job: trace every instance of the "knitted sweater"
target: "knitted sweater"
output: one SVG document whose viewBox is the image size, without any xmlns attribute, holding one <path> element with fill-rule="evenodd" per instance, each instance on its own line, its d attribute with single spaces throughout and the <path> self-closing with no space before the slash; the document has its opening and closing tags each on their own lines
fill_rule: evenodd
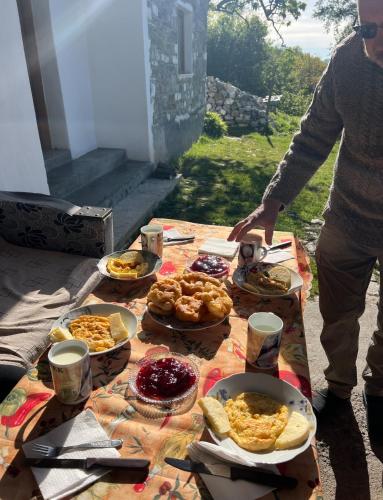
<svg viewBox="0 0 383 500">
<path fill-rule="evenodd" d="M 264 199 L 272 198 L 281 201 L 285 206 L 290 204 L 328 156 L 340 134 L 342 134 L 340 149 L 337 159 L 329 198 L 324 213 L 326 224 L 335 226 L 350 236 L 371 247 L 383 248 L 383 69 L 368 59 L 365 53 L 362 39 L 357 35 L 350 35 L 335 51 L 316 89 L 312 103 L 302 120 L 300 131 L 295 135 L 287 153 L 265 191 Z"/>
</svg>

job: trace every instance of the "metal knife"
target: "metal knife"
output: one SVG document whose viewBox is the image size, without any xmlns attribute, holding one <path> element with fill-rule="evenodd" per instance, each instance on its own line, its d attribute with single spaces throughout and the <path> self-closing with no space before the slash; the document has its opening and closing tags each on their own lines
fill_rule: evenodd
<svg viewBox="0 0 383 500">
<path fill-rule="evenodd" d="M 292 245 L 292 243 L 291 241 L 287 241 L 285 242 L 273 245 L 271 245 L 268 249 L 268 251 L 272 251 L 278 249 L 286 248 Z"/>
<path fill-rule="evenodd" d="M 114 458 L 95 458 L 75 459 L 67 458 L 69 459 L 59 458 L 26 458 L 25 462 L 28 466 L 47 468 L 72 468 L 89 469 L 93 467 L 113 467 L 126 468 L 132 470 L 142 470 L 148 468 L 150 464 L 150 460 L 140 459 Z"/>
<path fill-rule="evenodd" d="M 167 243 L 169 242 L 186 241 L 191 241 L 195 239 L 195 236 L 183 236 L 178 237 L 165 237 L 164 236 L 163 241 Z"/>
<path fill-rule="evenodd" d="M 233 480 L 241 479 L 268 486 L 278 488 L 285 488 L 292 489 L 296 487 L 298 482 L 295 478 L 284 476 L 261 470 L 255 467 L 239 466 L 230 466 L 222 463 L 206 466 L 202 463 L 196 462 L 189 460 L 182 460 L 174 458 L 166 457 L 164 462 L 177 468 L 188 472 L 208 474 L 227 478 Z"/>
</svg>

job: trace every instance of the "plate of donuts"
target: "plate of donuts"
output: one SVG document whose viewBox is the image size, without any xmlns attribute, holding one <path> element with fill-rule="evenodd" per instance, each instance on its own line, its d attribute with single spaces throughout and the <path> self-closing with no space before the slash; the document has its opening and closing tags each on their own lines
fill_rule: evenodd
<svg viewBox="0 0 383 500">
<path fill-rule="evenodd" d="M 190 272 L 163 279 L 158 281 L 152 285 L 147 296 L 147 312 L 154 321 L 172 330 L 191 331 L 204 330 L 218 325 L 224 321 L 230 313 L 233 303 L 222 282 L 201 272 Z"/>
</svg>

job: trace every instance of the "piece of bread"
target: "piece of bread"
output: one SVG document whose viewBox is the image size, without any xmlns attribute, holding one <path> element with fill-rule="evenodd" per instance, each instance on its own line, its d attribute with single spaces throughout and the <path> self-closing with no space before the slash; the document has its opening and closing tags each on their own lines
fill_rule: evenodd
<svg viewBox="0 0 383 500">
<path fill-rule="evenodd" d="M 293 411 L 290 416 L 286 426 L 275 442 L 275 449 L 287 449 L 295 447 L 300 445 L 305 442 L 309 435 L 310 429 L 310 425 L 306 418 L 301 414 L 297 412 Z"/>
<path fill-rule="evenodd" d="M 55 327 L 57 328 L 54 328 L 50 331 L 49 338 L 52 343 L 58 342 L 66 340 L 70 340 L 75 339 L 67 328 L 59 327 Z"/>
<path fill-rule="evenodd" d="M 109 316 L 110 326 L 111 335 L 115 342 L 117 343 L 128 338 L 129 338 L 129 333 L 122 320 L 120 313 L 114 313 Z"/>
<path fill-rule="evenodd" d="M 278 281 L 284 283 L 288 290 L 291 286 L 291 275 L 290 271 L 286 267 L 280 266 L 275 266 L 267 270 L 270 278 Z"/>
<path fill-rule="evenodd" d="M 198 402 L 212 430 L 216 433 L 222 435 L 228 435 L 231 429 L 228 417 L 226 413 L 222 404 L 216 399 L 212 397 L 203 397 Z"/>
</svg>

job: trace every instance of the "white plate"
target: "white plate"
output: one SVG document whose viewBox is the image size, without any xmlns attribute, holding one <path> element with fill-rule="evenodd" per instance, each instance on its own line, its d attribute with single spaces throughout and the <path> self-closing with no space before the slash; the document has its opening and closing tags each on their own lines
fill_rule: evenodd
<svg viewBox="0 0 383 500">
<path fill-rule="evenodd" d="M 308 420 L 311 425 L 310 434 L 305 443 L 298 447 L 285 450 L 277 450 L 261 452 L 252 452 L 245 450 L 237 445 L 231 438 L 226 438 L 222 439 L 217 435 L 208 427 L 209 432 L 215 442 L 227 450 L 231 451 L 255 464 L 276 464 L 288 461 L 292 459 L 307 449 L 316 433 L 316 419 L 313 413 L 311 405 L 307 398 L 300 393 L 300 391 L 288 383 L 284 381 L 266 374 L 256 373 L 239 373 L 223 379 L 219 381 L 208 391 L 207 396 L 211 396 L 216 398 L 224 404 L 227 400 L 244 392 L 257 392 L 268 396 L 288 406 L 289 412 L 296 411 L 304 415 Z"/>
<path fill-rule="evenodd" d="M 188 331 L 192 332 L 205 330 L 209 328 L 212 328 L 224 322 L 228 315 L 221 319 L 214 321 L 198 323 L 188 322 L 182 321 L 173 316 L 164 316 L 158 315 L 152 312 L 147 308 L 146 311 L 151 318 L 157 323 L 169 329 L 173 330 L 184 331 Z"/>
<path fill-rule="evenodd" d="M 108 316 L 114 313 L 120 313 L 123 322 L 129 333 L 129 338 L 126 339 L 118 343 L 114 346 L 106 350 L 98 352 L 90 352 L 90 356 L 96 356 L 111 352 L 119 348 L 136 336 L 137 330 L 137 318 L 133 313 L 124 307 L 113 304 L 101 303 L 103 304 L 92 304 L 74 309 L 64 314 L 54 322 L 51 329 L 58 327 L 68 328 L 71 321 L 82 315 L 87 315 Z"/>
<path fill-rule="evenodd" d="M 274 298 L 281 297 L 285 297 L 290 295 L 298 291 L 303 285 L 303 279 L 299 274 L 285 266 L 281 266 L 280 264 L 268 264 L 258 263 L 248 266 L 244 266 L 236 269 L 233 274 L 233 281 L 238 287 L 247 292 L 253 294 L 257 296 Z M 268 270 L 277 265 L 283 267 L 290 272 L 291 281 L 291 285 L 289 289 L 286 293 L 276 294 L 267 294 L 254 291 L 248 289 L 243 285 L 246 281 L 246 277 L 248 272 L 256 266 L 261 271 Z"/>
<path fill-rule="evenodd" d="M 143 250 L 131 250 L 132 252 L 141 253 L 145 261 L 149 264 L 148 272 L 144 275 L 137 278 L 128 278 L 111 276 L 107 269 L 107 263 L 110 258 L 116 258 L 120 257 L 123 253 L 128 253 L 130 250 L 125 249 L 105 256 L 98 262 L 97 266 L 101 274 L 109 278 L 122 281 L 129 281 L 134 282 L 148 277 L 158 272 L 162 265 L 162 259 L 157 255 L 149 251 Z"/>
</svg>

